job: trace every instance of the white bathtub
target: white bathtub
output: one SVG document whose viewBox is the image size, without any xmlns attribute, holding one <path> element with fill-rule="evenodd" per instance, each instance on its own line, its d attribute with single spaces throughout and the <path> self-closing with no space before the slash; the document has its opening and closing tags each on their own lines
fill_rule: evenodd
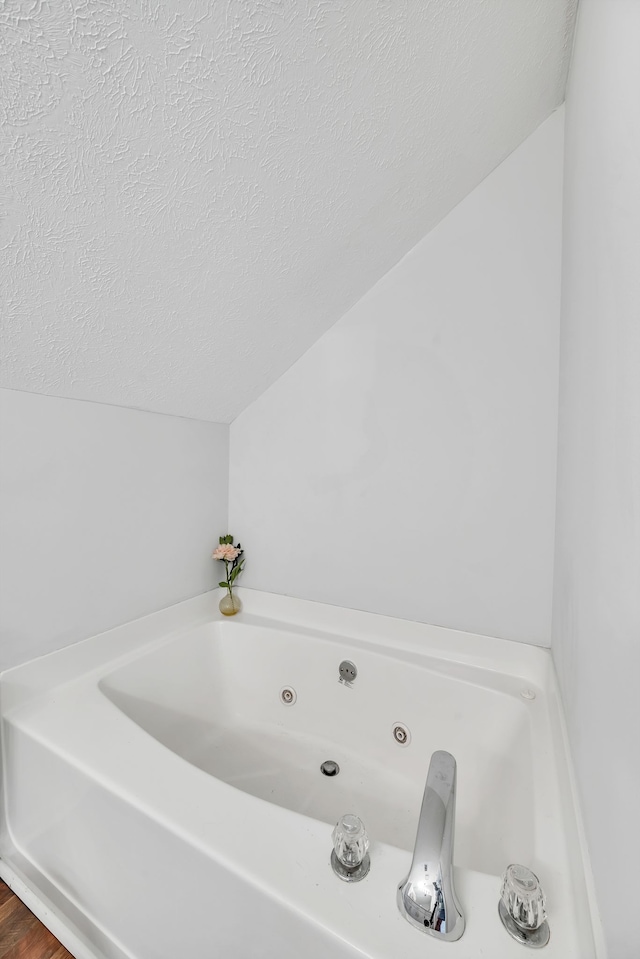
<svg viewBox="0 0 640 959">
<path fill-rule="evenodd" d="M 502 929 L 497 910 L 500 874 L 511 861 L 528 865 L 539 875 L 547 894 L 551 938 L 544 959 L 592 959 L 596 953 L 555 680 L 548 650 L 244 590 L 245 612 L 230 621 L 218 616 L 216 594 L 199 597 L 5 673 L 0 682 L 4 782 L 0 874 L 79 959 L 287 959 L 448 957 L 452 959 L 523 959 L 527 953 Z M 441 943 L 417 931 L 397 912 L 396 887 L 407 874 L 430 755 L 438 748 L 454 753 L 458 766 L 455 854 L 457 892 L 466 916 L 466 932 L 457 943 Z M 358 813 L 371 835 L 371 872 L 360 884 L 342 884 L 330 869 L 331 831 L 340 814 Z M 352 689 L 338 682 L 338 665 L 345 657 L 355 663 L 359 672 Z M 411 744 L 400 747 L 391 732 L 397 722 L 410 728 Z M 336 778 L 322 777 L 319 765 L 328 758 L 340 763 Z M 296 689 L 296 704 L 285 706 L 279 695 L 284 685 Z"/>
</svg>

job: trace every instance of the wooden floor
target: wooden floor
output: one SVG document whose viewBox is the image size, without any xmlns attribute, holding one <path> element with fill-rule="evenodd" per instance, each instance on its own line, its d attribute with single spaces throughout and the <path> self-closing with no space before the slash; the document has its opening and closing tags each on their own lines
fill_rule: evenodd
<svg viewBox="0 0 640 959">
<path fill-rule="evenodd" d="M 71 955 L 36 918 L 18 898 L 14 895 L 6 884 L 0 880 L 0 959 L 74 959 Z"/>
</svg>

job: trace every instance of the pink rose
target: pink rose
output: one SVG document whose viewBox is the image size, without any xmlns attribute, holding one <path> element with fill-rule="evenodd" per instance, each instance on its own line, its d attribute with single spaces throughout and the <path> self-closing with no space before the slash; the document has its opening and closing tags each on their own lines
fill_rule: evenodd
<svg viewBox="0 0 640 959">
<path fill-rule="evenodd" d="M 212 559 L 221 560 L 228 562 L 234 561 L 240 554 L 241 550 L 229 544 L 225 544 L 217 546 L 212 554 Z"/>
</svg>

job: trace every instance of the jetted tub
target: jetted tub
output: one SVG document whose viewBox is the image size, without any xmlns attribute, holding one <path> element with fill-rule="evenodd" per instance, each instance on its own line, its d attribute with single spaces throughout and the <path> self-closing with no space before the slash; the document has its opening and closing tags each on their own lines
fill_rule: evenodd
<svg viewBox="0 0 640 959">
<path fill-rule="evenodd" d="M 551 938 L 544 959 L 592 959 L 597 956 L 555 679 L 548 650 L 245 590 L 244 613 L 228 621 L 218 614 L 216 593 L 199 597 L 4 673 L 0 682 L 4 782 L 0 874 L 79 959 L 327 959 L 418 959 L 427 955 L 452 959 L 522 959 L 530 953 L 508 936 L 498 918 L 500 875 L 511 861 L 532 867 L 546 890 Z M 395 889 L 408 872 L 430 756 L 436 748 L 452 752 L 458 765 L 455 849 L 456 887 L 466 918 L 465 934 L 457 943 L 438 942 L 412 927 L 398 912 Z M 347 811 L 361 816 L 371 838 L 371 871 L 361 883 L 342 883 L 329 865 L 332 825 Z M 345 658 L 355 663 L 359 674 L 351 687 L 339 682 L 338 666 Z M 341 773 L 329 779 L 319 769 L 325 760 L 337 761 Z M 410 742 L 400 746 L 392 731 L 400 723 L 410 731 Z M 293 704 L 283 702 L 283 688 L 294 690 Z"/>
</svg>

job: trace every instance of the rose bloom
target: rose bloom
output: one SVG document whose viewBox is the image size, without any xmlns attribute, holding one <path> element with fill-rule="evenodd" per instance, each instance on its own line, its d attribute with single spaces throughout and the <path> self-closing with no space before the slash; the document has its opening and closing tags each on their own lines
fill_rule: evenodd
<svg viewBox="0 0 640 959">
<path fill-rule="evenodd" d="M 224 544 L 217 546 L 212 555 L 213 559 L 231 562 L 239 556 L 241 550 L 229 544 Z"/>
</svg>

